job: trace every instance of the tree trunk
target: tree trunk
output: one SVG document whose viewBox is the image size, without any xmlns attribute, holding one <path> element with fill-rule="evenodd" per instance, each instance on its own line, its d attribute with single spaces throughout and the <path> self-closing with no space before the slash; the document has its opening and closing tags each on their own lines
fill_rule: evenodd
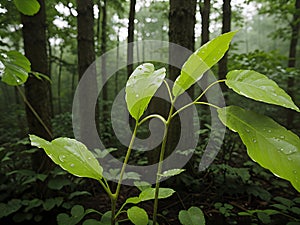
<svg viewBox="0 0 300 225">
<path fill-rule="evenodd" d="M 78 14 L 77 19 L 77 27 L 78 33 L 77 37 L 78 47 L 78 68 L 79 80 L 80 80 L 89 67 L 88 78 L 84 81 L 87 81 L 83 91 L 81 88 L 79 95 L 79 114 L 80 140 L 87 145 L 88 148 L 92 149 L 98 147 L 97 144 L 98 135 L 93 132 L 91 132 L 91 128 L 95 126 L 95 122 L 97 130 L 99 127 L 98 106 L 96 103 L 96 109 L 91 106 L 95 105 L 91 102 L 88 107 L 80 107 L 85 104 L 97 89 L 96 68 L 94 64 L 90 69 L 89 66 L 95 61 L 94 31 L 94 23 L 93 4 L 93 0 L 77 0 L 77 10 Z M 86 115 L 90 115 L 92 111 L 95 111 L 95 121 L 91 121 L 86 119 Z"/>
<path fill-rule="evenodd" d="M 295 68 L 296 66 L 296 56 L 298 39 L 300 27 L 300 0 L 296 0 L 295 3 L 295 11 L 293 15 L 293 19 L 291 23 L 292 34 L 291 36 L 289 54 L 288 67 L 291 68 Z M 291 110 L 287 110 L 287 127 L 291 129 L 293 127 L 293 123 L 295 115 L 295 114 L 296 113 Z M 289 76 L 287 85 L 288 85 L 288 93 L 293 99 L 294 97 L 294 77 L 290 77 Z"/>
<path fill-rule="evenodd" d="M 134 53 L 133 45 L 129 45 L 130 42 L 131 44 L 134 40 L 134 28 L 135 10 L 136 0 L 130 0 L 130 8 L 129 15 L 128 32 L 128 39 L 127 56 L 127 73 L 128 77 L 130 76 L 133 71 L 133 51 Z"/>
<path fill-rule="evenodd" d="M 231 29 L 231 0 L 223 0 L 223 4 L 222 9 L 223 13 L 222 18 L 222 34 L 230 31 Z M 226 53 L 221 60 L 220 60 L 218 65 L 219 65 L 218 75 L 219 79 L 225 79 L 228 70 L 227 68 L 228 54 Z M 221 85 L 222 90 L 225 91 L 226 91 L 227 87 L 226 89 L 225 85 Z"/>
<path fill-rule="evenodd" d="M 40 72 L 45 75 L 48 75 L 47 49 L 46 32 L 46 19 L 45 4 L 44 0 L 37 0 L 40 4 L 40 10 L 35 16 L 28 16 L 22 15 L 21 18 L 23 26 L 22 30 L 23 34 L 25 55 L 30 60 L 32 71 Z M 26 114 L 28 123 L 29 133 L 39 136 L 48 140 L 52 140 L 51 129 L 51 125 L 50 118 L 51 120 L 50 99 L 50 84 L 46 79 L 40 80 L 31 75 L 25 85 L 25 94 L 28 101 L 37 113 L 45 125 L 48 129 L 48 131 L 34 115 L 28 106 L 26 108 Z M 49 169 L 50 161 L 46 155 L 41 150 L 32 156 L 32 166 L 35 171 L 45 171 Z"/>
<path fill-rule="evenodd" d="M 210 4 L 210 0 L 200 0 L 199 4 L 200 8 L 201 20 L 202 27 L 201 36 L 201 46 L 208 42 L 209 40 L 209 26 L 210 18 L 209 20 L 210 14 L 210 9 L 211 5 Z"/>
<path fill-rule="evenodd" d="M 196 11 L 197 0 L 188 0 L 182 1 L 174 0 L 170 0 L 169 25 L 169 42 L 177 44 L 190 50 L 193 52 L 195 43 L 195 36 L 194 29 L 196 21 L 195 15 Z M 187 59 L 191 55 L 187 55 L 179 54 L 170 44 L 169 53 L 169 78 L 174 81 L 180 73 L 180 69 L 175 67 L 171 66 L 173 64 L 182 66 Z M 175 118 L 172 122 L 169 130 L 169 134 L 167 142 L 168 147 L 166 153 L 168 155 L 174 150 L 177 145 L 181 131 L 179 118 Z M 187 126 L 192 126 L 193 120 L 193 115 L 190 115 L 190 121 L 185 121 Z M 191 98 L 193 98 L 193 88 L 191 88 L 187 91 Z M 185 135 L 189 135 L 194 132 L 190 129 L 191 133 Z"/>
</svg>

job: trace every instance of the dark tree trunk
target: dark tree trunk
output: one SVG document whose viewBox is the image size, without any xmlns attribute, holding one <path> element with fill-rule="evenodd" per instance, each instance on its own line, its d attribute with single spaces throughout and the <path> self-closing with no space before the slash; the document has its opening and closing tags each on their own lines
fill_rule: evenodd
<svg viewBox="0 0 300 225">
<path fill-rule="evenodd" d="M 223 0 L 223 4 L 222 9 L 223 13 L 222 18 L 222 34 L 230 31 L 231 29 L 231 0 Z M 220 60 L 218 65 L 219 65 L 218 75 L 219 79 L 225 79 L 228 70 L 227 68 L 228 56 L 227 52 L 221 60 Z M 222 90 L 225 91 L 226 91 L 226 89 L 225 85 L 221 85 Z"/>
<path fill-rule="evenodd" d="M 79 81 L 89 67 L 95 60 L 94 30 L 93 0 L 77 0 L 77 10 L 78 14 L 77 19 L 77 26 L 78 34 L 77 38 L 78 46 L 78 67 Z M 86 84 L 84 90 L 80 90 L 79 97 L 79 111 L 80 140 L 83 142 L 91 149 L 98 147 L 97 144 L 98 135 L 91 131 L 91 127 L 94 127 L 96 122 L 96 128 L 99 128 L 98 106 L 96 103 L 96 109 L 92 107 L 93 103 L 89 104 L 90 107 L 80 107 L 85 104 L 89 100 L 89 96 L 92 96 L 97 89 L 96 69 L 95 65 L 89 69 L 88 74 L 89 79 L 86 79 Z M 90 121 L 85 119 L 85 115 L 89 115 L 93 111 L 95 111 L 95 121 Z"/>
<path fill-rule="evenodd" d="M 170 0 L 169 25 L 169 42 L 177 44 L 190 50 L 193 52 L 195 43 L 195 36 L 194 29 L 196 21 L 195 15 L 196 11 L 197 0 L 188 0 L 182 1 L 174 0 Z M 180 69 L 170 65 L 175 64 L 181 67 L 190 55 L 186 55 L 180 54 L 171 45 L 169 49 L 169 78 L 174 81 L 180 73 Z M 167 142 L 168 147 L 166 153 L 169 154 L 174 150 L 177 145 L 181 131 L 180 126 L 179 118 L 175 118 L 172 122 L 170 127 L 169 134 Z M 187 126 L 192 126 L 193 119 L 193 115 L 190 115 L 190 121 L 185 121 Z M 187 91 L 191 98 L 193 98 L 193 88 L 191 88 Z M 191 128 L 191 133 L 193 133 Z"/>
<path fill-rule="evenodd" d="M 134 28 L 135 10 L 136 0 L 131 0 L 130 3 L 129 19 L 128 28 L 128 44 L 133 42 L 134 40 Z M 127 52 L 127 73 L 128 77 L 130 76 L 133 71 L 133 51 L 134 53 L 133 45 L 128 45 Z"/>
<path fill-rule="evenodd" d="M 23 34 L 25 55 L 30 60 L 32 71 L 39 72 L 48 76 L 47 48 L 46 31 L 46 19 L 45 4 L 44 0 L 39 0 L 40 6 L 40 11 L 35 15 L 31 17 L 23 15 L 21 17 L 23 26 L 22 30 Z M 25 85 L 25 94 L 28 101 L 37 113 L 43 122 L 44 125 L 38 120 L 28 106 L 26 108 L 26 114 L 28 123 L 29 133 L 39 136 L 48 140 L 52 139 L 51 131 L 50 88 L 50 84 L 46 79 L 40 80 L 31 75 Z M 50 162 L 47 156 L 41 151 L 40 151 L 32 156 L 33 169 L 37 171 L 45 171 L 49 168 Z"/>
<path fill-rule="evenodd" d="M 202 29 L 201 34 L 201 46 L 208 42 L 209 40 L 209 26 L 210 18 L 209 20 L 210 14 L 210 9 L 211 7 L 210 0 L 200 0 L 199 4 L 200 8 L 201 20 Z"/>
<path fill-rule="evenodd" d="M 295 5 L 295 11 L 293 15 L 293 19 L 291 25 L 292 33 L 290 43 L 289 55 L 288 66 L 290 68 L 295 68 L 296 66 L 296 56 L 298 39 L 299 35 L 300 25 L 300 0 L 296 0 Z M 287 127 L 291 129 L 293 127 L 293 123 L 295 115 L 296 114 L 292 110 L 288 110 L 287 113 Z M 288 84 L 288 92 L 291 97 L 294 98 L 294 85 L 295 85 L 294 81 L 294 77 L 290 77 L 289 76 L 287 86 Z"/>
</svg>

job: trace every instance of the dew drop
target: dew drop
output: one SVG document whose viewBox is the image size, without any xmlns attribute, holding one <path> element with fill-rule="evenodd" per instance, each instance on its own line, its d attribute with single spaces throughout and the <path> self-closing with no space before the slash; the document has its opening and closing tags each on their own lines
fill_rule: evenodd
<svg viewBox="0 0 300 225">
<path fill-rule="evenodd" d="M 88 156 L 88 160 L 91 160 L 93 158 L 89 157 Z"/>
<path fill-rule="evenodd" d="M 292 172 L 295 174 L 298 172 L 295 170 Z"/>
<path fill-rule="evenodd" d="M 140 95 L 136 94 L 136 98 L 140 97 L 138 96 Z"/>
<path fill-rule="evenodd" d="M 272 132 L 269 128 L 268 132 L 271 133 Z"/>
<path fill-rule="evenodd" d="M 70 164 L 70 167 L 74 167 L 75 165 L 74 164 Z"/>
<path fill-rule="evenodd" d="M 286 138 L 282 135 L 279 137 L 282 139 Z"/>
<path fill-rule="evenodd" d="M 247 128 L 246 131 L 248 134 L 250 132 Z"/>
<path fill-rule="evenodd" d="M 255 139 L 253 139 L 253 142 L 256 143 L 258 141 Z"/>
<path fill-rule="evenodd" d="M 64 161 L 66 157 L 65 155 L 60 155 L 59 158 L 60 161 L 63 162 L 64 162 Z"/>
<path fill-rule="evenodd" d="M 286 158 L 290 161 L 293 159 L 290 157 Z"/>
</svg>

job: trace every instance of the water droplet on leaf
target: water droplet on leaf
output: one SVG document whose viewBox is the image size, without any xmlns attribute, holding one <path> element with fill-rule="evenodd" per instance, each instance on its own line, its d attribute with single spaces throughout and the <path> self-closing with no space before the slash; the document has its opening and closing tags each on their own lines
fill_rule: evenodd
<svg viewBox="0 0 300 225">
<path fill-rule="evenodd" d="M 70 167 L 74 167 L 75 166 L 72 162 L 72 164 L 70 164 Z"/>
<path fill-rule="evenodd" d="M 59 158 L 60 161 L 63 162 L 64 162 L 64 161 L 66 157 L 65 155 L 60 155 Z"/>
<path fill-rule="evenodd" d="M 136 94 L 136 98 L 140 97 L 138 96 L 140 95 Z"/>
<path fill-rule="evenodd" d="M 255 139 L 253 139 L 253 142 L 256 143 L 258 141 Z"/>
</svg>

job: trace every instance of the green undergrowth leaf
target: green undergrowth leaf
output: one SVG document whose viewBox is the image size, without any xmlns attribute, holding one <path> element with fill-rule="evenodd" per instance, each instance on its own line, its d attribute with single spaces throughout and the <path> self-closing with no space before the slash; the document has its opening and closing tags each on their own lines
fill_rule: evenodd
<svg viewBox="0 0 300 225">
<path fill-rule="evenodd" d="M 25 83 L 28 77 L 28 74 L 31 70 L 31 65 L 29 61 L 25 56 L 20 53 L 16 51 L 10 51 L 0 55 L 0 65 L 1 63 L 4 65 L 0 66 L 0 76 L 2 77 L 1 81 L 5 83 L 12 86 L 16 86 Z"/>
<path fill-rule="evenodd" d="M 138 121 L 143 114 L 147 107 L 151 99 L 157 90 L 161 85 L 166 75 L 166 71 L 164 67 L 158 70 L 155 70 L 154 65 L 150 63 L 144 63 L 136 68 L 129 78 L 127 82 L 125 91 L 127 92 L 125 97 L 127 105 L 128 110 L 131 115 L 134 119 Z"/>
<path fill-rule="evenodd" d="M 179 212 L 179 216 L 178 216 L 181 223 L 181 224 L 186 225 L 205 225 L 205 220 L 204 215 L 201 209 L 197 207 L 192 206 L 187 210 L 182 210 Z"/>
<path fill-rule="evenodd" d="M 177 175 L 185 171 L 185 169 L 170 169 L 172 170 L 165 171 L 160 175 L 163 177 L 169 177 Z"/>
<path fill-rule="evenodd" d="M 147 212 L 143 209 L 139 207 L 135 206 L 133 206 L 127 210 L 127 215 L 129 219 L 133 224 L 138 225 L 147 225 L 148 223 L 148 217 Z"/>
<path fill-rule="evenodd" d="M 233 37 L 236 33 L 236 31 L 232 31 L 219 36 L 204 45 L 191 55 L 187 60 L 182 67 L 180 75 L 176 79 L 173 87 L 172 92 L 175 97 L 179 96 L 196 82 L 202 78 L 203 74 L 219 61 L 224 55 L 228 49 L 231 41 Z"/>
<path fill-rule="evenodd" d="M 218 110 L 219 117 L 224 124 L 232 130 L 238 133 L 246 147 L 249 156 L 263 167 L 268 169 L 277 176 L 290 181 L 295 188 L 300 192 L 300 182 L 299 178 L 300 170 L 300 141 L 299 137 L 274 121 L 270 118 L 251 111 L 248 111 L 236 106 L 229 106 Z"/>
<path fill-rule="evenodd" d="M 290 96 L 273 81 L 264 75 L 254 71 L 248 70 L 235 70 L 229 72 L 226 77 L 227 79 L 225 83 L 230 88 L 237 93 L 246 97 L 259 101 L 272 104 L 278 105 L 295 110 L 300 112 L 299 108 L 294 104 Z"/>
<path fill-rule="evenodd" d="M 40 7 L 40 5 L 37 0 L 14 0 L 14 3 L 18 10 L 19 11 L 25 15 L 31 16 L 35 14 L 39 11 Z"/>
<path fill-rule="evenodd" d="M 103 168 L 99 164 L 97 160 L 92 153 L 87 149 L 85 145 L 74 139 L 66 138 L 58 138 L 50 142 L 47 141 L 34 135 L 30 135 L 31 145 L 44 149 L 46 153 L 52 160 L 54 162 L 65 170 L 72 174 L 76 176 L 83 177 L 92 178 L 98 180 L 102 178 Z"/>
</svg>

